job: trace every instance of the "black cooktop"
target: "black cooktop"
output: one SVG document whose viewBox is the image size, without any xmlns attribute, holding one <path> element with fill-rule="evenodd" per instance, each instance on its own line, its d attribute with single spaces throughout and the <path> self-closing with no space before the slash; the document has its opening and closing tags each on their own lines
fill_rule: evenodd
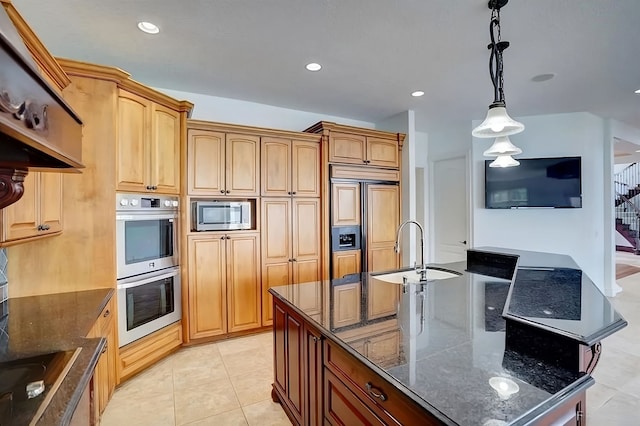
<svg viewBox="0 0 640 426">
<path fill-rule="evenodd" d="M 19 426 L 37 422 L 62 381 L 80 352 L 80 348 L 77 349 L 51 353 L 0 363 L 0 426 Z"/>
</svg>

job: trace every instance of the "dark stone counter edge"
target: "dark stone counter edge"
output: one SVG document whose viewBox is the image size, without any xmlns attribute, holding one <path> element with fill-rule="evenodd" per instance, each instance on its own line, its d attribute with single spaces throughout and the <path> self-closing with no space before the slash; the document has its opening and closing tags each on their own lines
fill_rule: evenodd
<svg viewBox="0 0 640 426">
<path fill-rule="evenodd" d="M 588 336 L 579 336 L 573 333 L 557 328 L 552 327 L 515 315 L 506 312 L 506 303 L 505 305 L 505 310 L 502 315 L 505 319 L 516 321 L 526 325 L 569 338 L 583 345 L 592 346 L 607 337 L 626 327 L 628 323 L 621 315 L 619 320 L 607 326 Z"/>
<path fill-rule="evenodd" d="M 423 408 L 443 423 L 450 426 L 460 426 L 460 425 L 423 399 L 410 390 L 404 385 L 368 359 L 353 349 L 346 343 L 330 332 L 322 334 L 360 361 L 391 384 L 399 391 Z M 535 424 L 536 419 L 544 415 L 551 409 L 555 408 L 563 402 L 596 383 L 590 375 L 585 375 L 564 389 L 523 414 L 512 422 L 510 425 L 517 426 L 531 425 Z M 321 331 L 326 331 L 325 327 L 318 323 L 301 310 L 294 306 L 276 292 L 269 288 L 269 293 L 274 297 L 281 301 L 311 324 Z"/>
<path fill-rule="evenodd" d="M 78 341 L 78 346 L 82 349 L 69 372 L 54 395 L 42 416 L 37 423 L 39 425 L 60 425 L 65 426 L 70 424 L 73 415 L 84 392 L 92 377 L 102 351 L 106 344 L 106 338 L 95 338 L 93 339 L 83 339 Z"/>
<path fill-rule="evenodd" d="M 549 399 L 540 404 L 509 424 L 511 426 L 531 426 L 538 425 L 541 417 L 557 406 L 572 398 L 576 395 L 587 390 L 590 387 L 595 384 L 595 380 L 589 375 L 585 375 Z"/>
</svg>

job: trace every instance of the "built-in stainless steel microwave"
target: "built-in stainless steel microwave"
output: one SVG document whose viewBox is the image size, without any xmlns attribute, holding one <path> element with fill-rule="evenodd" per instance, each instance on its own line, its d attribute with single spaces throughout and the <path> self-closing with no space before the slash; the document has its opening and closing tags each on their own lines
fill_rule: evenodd
<svg viewBox="0 0 640 426">
<path fill-rule="evenodd" d="M 196 231 L 219 231 L 252 229 L 252 203 L 248 201 L 224 201 L 196 201 L 192 202 L 192 229 Z"/>
</svg>

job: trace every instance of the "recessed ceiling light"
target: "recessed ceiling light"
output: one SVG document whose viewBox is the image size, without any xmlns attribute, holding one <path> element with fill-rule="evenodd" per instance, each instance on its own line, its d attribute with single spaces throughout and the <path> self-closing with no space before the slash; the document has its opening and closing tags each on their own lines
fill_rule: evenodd
<svg viewBox="0 0 640 426">
<path fill-rule="evenodd" d="M 530 79 L 534 82 L 542 82 L 547 81 L 554 78 L 556 74 L 554 73 L 547 73 L 543 74 L 540 74 L 533 77 Z"/>
<path fill-rule="evenodd" d="M 160 31 L 159 27 L 152 23 L 143 21 L 138 23 L 138 28 L 142 31 L 146 33 L 152 34 L 156 34 Z"/>
<path fill-rule="evenodd" d="M 637 89 L 637 91 L 636 89 L 634 93 L 639 94 L 640 94 L 640 89 Z"/>
<path fill-rule="evenodd" d="M 316 63 L 310 63 L 306 65 L 306 69 L 310 71 L 319 71 L 322 67 L 320 64 Z"/>
<path fill-rule="evenodd" d="M 424 95 L 426 93 L 423 91 L 415 91 L 411 93 L 411 96 L 416 97 L 420 97 Z"/>
</svg>

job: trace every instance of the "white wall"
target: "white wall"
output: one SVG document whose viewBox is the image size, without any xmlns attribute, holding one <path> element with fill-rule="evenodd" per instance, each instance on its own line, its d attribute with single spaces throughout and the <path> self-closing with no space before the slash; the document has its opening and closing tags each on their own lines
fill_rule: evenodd
<svg viewBox="0 0 640 426">
<path fill-rule="evenodd" d="M 374 123 L 324 114 L 295 110 L 257 103 L 233 99 L 160 88 L 155 89 L 179 100 L 187 100 L 195 104 L 191 118 L 201 120 L 270 128 L 295 131 L 302 131 L 320 121 L 326 121 L 366 128 L 375 128 Z"/>
<path fill-rule="evenodd" d="M 600 289 L 604 290 L 605 284 L 604 267 L 607 261 L 605 257 L 605 228 L 612 225 L 604 222 L 603 195 L 606 183 L 604 162 L 606 161 L 605 124 L 603 119 L 588 113 L 576 113 L 517 118 L 526 125 L 525 132 L 511 137 L 512 142 L 523 150 L 522 158 L 568 156 L 582 156 L 582 185 L 583 207 L 578 209 L 540 209 L 492 210 L 484 208 L 484 158 L 482 153 L 494 140 L 474 139 L 472 147 L 473 199 L 472 210 L 474 218 L 473 236 L 474 246 L 499 246 L 570 255 Z"/>
</svg>

